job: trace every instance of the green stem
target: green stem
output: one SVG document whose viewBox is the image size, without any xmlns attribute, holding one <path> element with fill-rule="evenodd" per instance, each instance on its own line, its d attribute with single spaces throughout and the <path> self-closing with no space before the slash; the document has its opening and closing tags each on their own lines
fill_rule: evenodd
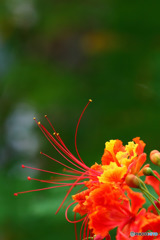
<svg viewBox="0 0 160 240">
<path fill-rule="evenodd" d="M 142 187 L 143 191 L 147 192 L 145 193 L 147 194 L 156 201 L 160 204 L 160 203 L 157 198 L 153 196 L 150 192 L 143 188 Z"/>
<path fill-rule="evenodd" d="M 153 173 L 155 172 L 152 173 L 155 178 L 160 181 L 160 180 L 156 174 Z"/>
<path fill-rule="evenodd" d="M 157 198 L 154 197 L 149 191 L 144 182 L 140 179 L 140 188 L 141 188 L 145 191 L 146 191 L 147 194 L 156 201 L 160 204 L 160 203 Z"/>
<path fill-rule="evenodd" d="M 142 190 L 143 193 L 149 200 L 155 208 L 158 214 L 159 215 L 160 215 L 160 211 L 157 207 L 152 199 L 147 195 L 145 191 Z"/>
<path fill-rule="evenodd" d="M 151 194 L 150 193 L 147 188 L 144 182 L 140 179 L 139 178 L 140 185 L 140 189 L 142 192 L 149 200 L 155 208 L 157 211 L 158 215 L 160 215 L 160 211 L 155 204 L 153 200 L 153 199 L 157 201 L 159 204 L 159 201 Z"/>
</svg>

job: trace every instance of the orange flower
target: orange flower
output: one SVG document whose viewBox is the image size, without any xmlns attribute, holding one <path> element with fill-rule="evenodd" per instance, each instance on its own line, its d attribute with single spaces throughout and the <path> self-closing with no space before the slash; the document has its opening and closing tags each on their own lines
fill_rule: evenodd
<svg viewBox="0 0 160 240">
<path fill-rule="evenodd" d="M 104 183 L 114 183 L 112 182 L 116 183 L 120 182 L 124 176 L 127 172 L 127 167 L 125 165 L 121 167 L 122 166 L 116 166 L 118 165 L 114 162 L 110 162 L 110 163 L 111 164 L 102 166 L 103 172 L 98 178 L 99 180 L 99 182 Z"/>
<path fill-rule="evenodd" d="M 159 230 L 160 226 L 160 216 L 156 216 L 156 215 L 152 213 L 148 213 L 148 211 L 145 215 L 145 220 L 144 222 L 146 223 L 142 223 L 141 230 L 141 232 L 148 232 L 146 231 L 154 232 L 158 233 L 158 236 L 156 236 L 156 240 L 160 240 Z M 146 240 L 146 239 L 150 240 L 155 239 L 155 236 L 147 236 L 149 237 L 143 236 L 145 237 L 140 237 L 136 239 L 140 240 L 144 240 L 142 239 Z"/>
<path fill-rule="evenodd" d="M 116 239 L 123 239 L 122 237 L 124 234 L 126 240 L 130 235 L 130 230 L 134 229 L 136 221 L 140 223 L 141 219 L 141 215 L 145 215 L 145 209 L 141 210 L 138 214 L 139 209 L 142 207 L 145 202 L 145 200 L 141 193 L 136 193 L 127 187 L 124 188 L 127 192 L 128 198 L 121 189 L 111 184 L 101 184 L 99 188 L 96 189 L 91 192 L 85 202 L 90 201 L 89 218 L 90 219 L 89 223 L 89 227 L 93 230 L 94 234 L 98 235 L 100 234 L 103 238 L 107 235 L 109 231 L 118 226 L 118 230 L 117 232 L 119 237 Z M 129 199 L 131 200 L 131 205 L 129 200 Z"/>
<path fill-rule="evenodd" d="M 89 219 L 89 224 L 88 222 L 89 227 L 96 236 L 102 236 L 101 240 L 108 235 L 110 230 L 115 229 L 113 228 L 118 227 L 117 232 L 117 240 L 123 240 L 130 239 L 130 231 L 139 232 L 146 231 L 150 230 L 150 225 L 152 222 L 154 226 L 151 230 L 155 232 L 160 223 L 160 217 L 155 214 L 149 213 L 144 209 L 141 209 L 144 203 L 145 203 L 145 199 L 141 193 L 134 192 L 130 188 L 126 186 L 122 188 L 118 187 L 111 183 L 109 184 L 101 184 L 96 188 L 91 191 L 87 192 L 87 193 L 83 199 L 83 204 L 86 208 L 85 209 L 87 212 L 87 216 Z M 141 239 L 139 236 L 134 239 Z M 128 192 L 126 196 L 124 191 Z M 76 207 L 73 211 L 77 211 Z M 74 200 L 76 199 L 74 196 Z"/>
<path fill-rule="evenodd" d="M 78 151 L 76 141 L 77 133 L 79 124 L 85 110 L 91 101 L 89 100 L 80 117 L 76 128 L 75 139 L 75 146 L 78 158 L 73 155 L 64 143 L 62 139 L 55 129 L 46 115 L 45 117 L 54 131 L 54 136 L 39 122 L 34 117 L 34 119 L 41 130 L 50 143 L 69 164 L 63 163 L 42 152 L 41 154 L 62 165 L 64 168 L 65 173 L 59 173 L 22 165 L 22 168 L 28 168 L 61 176 L 59 177 L 54 177 L 50 180 L 45 180 L 28 177 L 28 180 L 33 180 L 50 184 L 54 185 L 53 186 L 45 188 L 15 193 L 15 196 L 22 193 L 45 190 L 60 187 L 70 187 L 66 194 L 56 213 L 59 211 L 72 190 L 76 186 L 82 186 L 81 191 L 72 196 L 73 202 L 67 207 L 65 215 L 67 220 L 75 224 L 78 222 L 83 221 L 80 233 L 80 239 L 88 239 L 101 240 L 105 237 L 108 240 L 110 239 L 109 231 L 117 227 L 118 227 L 116 240 L 123 240 L 130 239 L 130 232 L 133 231 L 139 232 L 143 230 L 147 231 L 149 230 L 158 231 L 158 227 L 160 224 L 160 216 L 149 211 L 148 212 L 142 207 L 145 202 L 144 196 L 140 193 L 134 192 L 125 184 L 125 179 L 128 174 L 141 176 L 143 173 L 143 168 L 147 166 L 142 167 L 146 160 L 146 155 L 144 152 L 145 143 L 138 137 L 135 138 L 124 147 L 121 140 L 111 140 L 105 144 L 105 149 L 102 158 L 102 164 L 96 163 L 90 167 L 85 164 L 81 158 Z M 146 177 L 146 183 L 154 187 L 157 193 L 159 194 L 159 183 L 151 177 Z M 67 213 L 69 209 L 74 204 L 76 204 L 73 210 L 75 214 L 74 222 L 68 219 Z M 82 219 L 76 220 L 76 215 L 77 213 L 81 215 Z M 77 236 L 76 228 L 75 226 L 76 238 L 77 240 Z M 152 225 L 152 230 L 149 226 Z"/>
<path fill-rule="evenodd" d="M 118 228 L 117 233 L 116 240 L 124 240 L 133 239 L 133 237 L 130 237 L 130 233 L 133 232 L 138 233 L 150 232 L 159 232 L 160 220 L 160 216 L 154 215 L 156 214 L 148 213 L 144 210 L 146 209 L 142 209 L 135 217 L 136 218 L 129 223 L 128 223 L 123 226 L 123 230 L 121 227 Z M 134 236 L 134 239 L 138 240 L 149 239 L 147 240 L 155 239 L 155 236 Z M 157 240 L 159 240 L 160 238 L 160 237 L 156 237 Z"/>
<path fill-rule="evenodd" d="M 155 215 L 157 214 L 148 213 L 143 207 L 140 211 L 140 209 L 145 202 L 145 200 L 142 194 L 133 192 L 130 188 L 127 187 L 127 194 L 131 201 L 131 204 L 130 209 L 133 214 L 133 217 L 127 222 L 125 222 L 118 227 L 117 234 L 117 240 L 122 240 L 133 239 L 131 236 L 130 238 L 130 232 L 136 232 L 138 233 L 150 231 L 150 230 L 154 232 L 158 232 L 158 226 L 160 226 L 160 216 Z M 144 238 L 140 236 L 135 236 L 134 239 L 139 240 L 144 239 L 154 239 L 154 237 L 149 236 L 149 238 L 148 238 L 145 236 Z"/>
<path fill-rule="evenodd" d="M 94 234 L 98 235 L 99 234 L 104 237 L 107 235 L 110 230 L 118 226 L 119 223 L 124 221 L 125 220 L 128 213 L 128 204 L 129 202 L 125 195 L 120 189 L 120 188 L 116 187 L 112 184 L 101 184 L 100 187 L 94 190 L 90 193 L 89 197 L 86 201 L 90 200 L 89 219 L 90 219 L 89 223 L 89 227 L 93 230 Z M 126 213 L 125 209 L 126 207 L 127 211 Z"/>
<path fill-rule="evenodd" d="M 78 213 L 82 216 L 88 213 L 88 209 L 87 208 L 84 204 L 86 200 L 87 196 L 89 196 L 90 190 L 88 189 L 79 193 L 76 193 L 78 194 L 72 196 L 73 200 L 77 202 L 78 204 L 75 206 L 73 211 Z"/>
<path fill-rule="evenodd" d="M 107 166 L 111 164 L 111 162 L 115 162 L 116 163 L 118 167 L 126 166 L 126 169 L 127 167 L 129 173 L 141 175 L 143 175 L 142 171 L 140 171 L 140 169 L 146 160 L 146 154 L 144 153 L 143 152 L 145 145 L 145 144 L 139 137 L 135 137 L 132 142 L 130 142 L 125 146 L 123 146 L 122 142 L 119 140 L 111 140 L 108 142 L 106 142 L 105 147 L 104 153 L 102 157 L 102 164 Z"/>
<path fill-rule="evenodd" d="M 123 144 L 122 146 L 122 141 L 118 140 L 111 140 L 108 142 L 106 142 L 105 147 L 104 153 L 101 160 L 102 160 L 102 164 L 105 165 L 111 164 L 109 163 L 112 162 L 116 162 L 118 166 L 118 160 L 117 162 L 116 156 L 117 152 L 122 151 L 124 151 L 125 150 Z"/>
<path fill-rule="evenodd" d="M 137 144 L 139 145 L 137 146 L 136 151 L 137 155 L 139 155 L 143 153 L 144 149 L 144 148 L 146 145 L 141 139 L 140 141 L 140 137 L 135 137 L 137 138 L 133 138 L 133 141 Z"/>
</svg>

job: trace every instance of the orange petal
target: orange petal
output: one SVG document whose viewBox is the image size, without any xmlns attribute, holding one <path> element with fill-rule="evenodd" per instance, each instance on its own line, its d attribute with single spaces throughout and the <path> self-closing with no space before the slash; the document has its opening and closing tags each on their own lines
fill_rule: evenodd
<svg viewBox="0 0 160 240">
<path fill-rule="evenodd" d="M 160 195 L 160 181 L 153 176 L 147 176 L 145 180 L 145 183 L 152 186 L 157 194 L 158 194 L 159 197 Z M 153 171 L 155 175 L 157 175 L 160 179 L 160 174 L 156 171 L 155 170 Z"/>
<path fill-rule="evenodd" d="M 113 150 L 113 151 L 116 156 L 117 152 L 122 151 L 122 152 L 125 151 L 125 147 L 123 146 L 122 141 L 117 139 L 114 145 Z"/>
<path fill-rule="evenodd" d="M 127 167 L 125 165 L 121 167 L 118 167 L 116 163 L 115 162 L 111 162 L 110 165 L 106 165 L 102 166 L 102 167 L 104 171 L 98 178 L 100 182 L 105 183 L 111 182 L 115 183 L 120 182 L 122 178 L 123 178 L 127 171 Z"/>
<path fill-rule="evenodd" d="M 145 145 L 146 145 L 141 139 L 140 141 L 140 137 L 135 137 L 137 138 L 133 138 L 133 141 L 137 144 L 138 144 L 137 148 L 136 149 L 136 153 L 139 155 L 143 153 Z"/>
<path fill-rule="evenodd" d="M 132 174 L 139 174 L 137 173 L 141 170 L 140 169 L 146 160 L 146 153 L 143 153 L 140 155 L 139 156 L 136 160 L 135 158 L 135 165 L 131 168 L 132 170 Z"/>
<path fill-rule="evenodd" d="M 108 165 L 111 163 L 109 162 L 114 162 L 113 156 L 112 155 L 109 151 L 105 149 L 104 153 L 101 160 L 103 165 Z"/>
<path fill-rule="evenodd" d="M 129 187 L 126 186 L 125 188 L 127 192 L 128 197 L 131 199 L 131 206 L 132 212 L 136 214 L 138 211 L 143 205 L 146 201 L 145 198 L 144 198 L 142 193 L 132 191 Z"/>
</svg>

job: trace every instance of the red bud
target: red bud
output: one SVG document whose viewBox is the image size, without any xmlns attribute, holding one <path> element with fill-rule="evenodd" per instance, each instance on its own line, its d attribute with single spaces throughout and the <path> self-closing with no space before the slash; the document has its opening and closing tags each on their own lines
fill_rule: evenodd
<svg viewBox="0 0 160 240">
<path fill-rule="evenodd" d="M 151 151 L 150 156 L 150 158 L 153 164 L 160 166 L 160 152 L 156 150 L 152 150 L 154 151 Z"/>
<path fill-rule="evenodd" d="M 138 177 L 137 177 L 133 174 L 128 174 L 126 178 L 125 179 L 126 184 L 130 187 L 135 188 L 139 188 L 140 187 L 140 183 Z"/>
</svg>

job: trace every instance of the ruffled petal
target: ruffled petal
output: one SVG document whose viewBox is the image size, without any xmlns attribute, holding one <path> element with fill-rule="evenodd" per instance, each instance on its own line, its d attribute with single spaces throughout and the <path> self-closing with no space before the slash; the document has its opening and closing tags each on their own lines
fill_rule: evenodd
<svg viewBox="0 0 160 240">
<path fill-rule="evenodd" d="M 147 176 L 145 180 L 145 183 L 152 186 L 159 197 L 160 195 L 160 181 L 153 176 Z M 160 179 L 160 175 L 157 171 L 153 171 L 155 175 L 157 175 Z"/>
</svg>

